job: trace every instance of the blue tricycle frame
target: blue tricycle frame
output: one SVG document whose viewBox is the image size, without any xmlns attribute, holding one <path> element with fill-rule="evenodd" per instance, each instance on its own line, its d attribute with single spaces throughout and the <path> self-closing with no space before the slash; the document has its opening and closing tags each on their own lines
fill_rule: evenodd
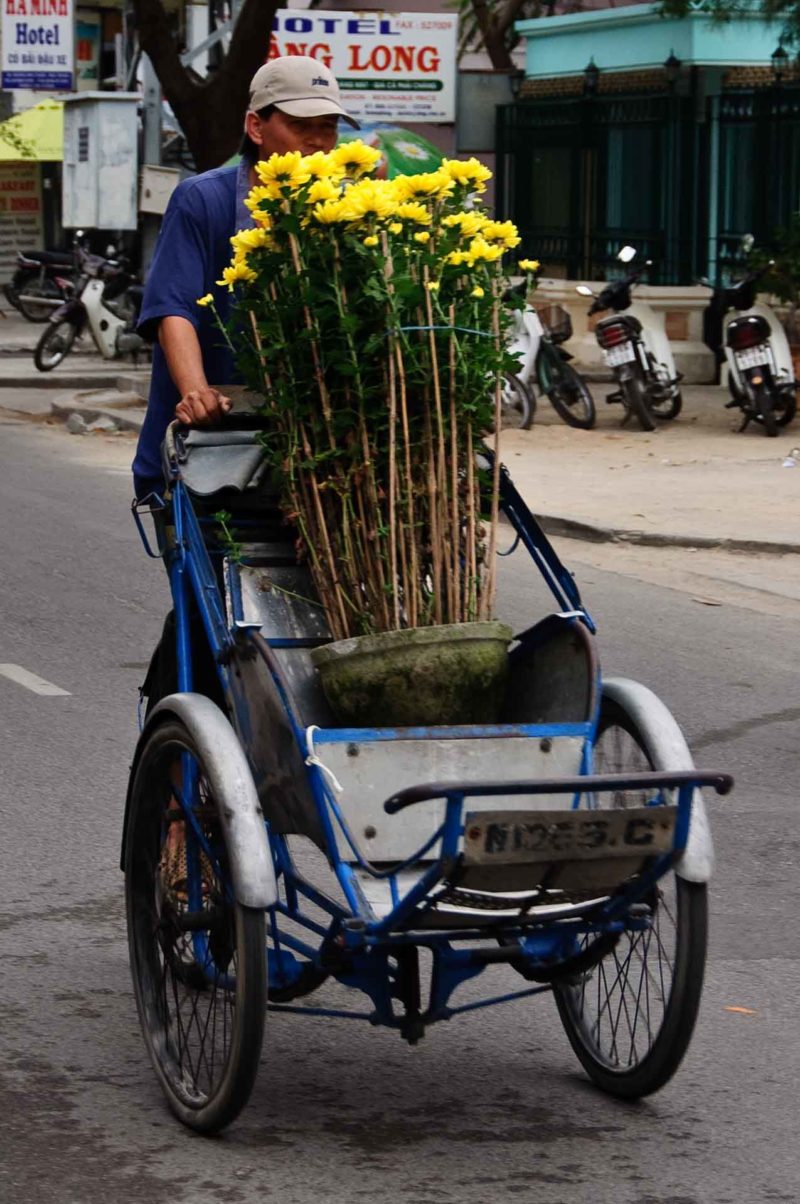
<svg viewBox="0 0 800 1204">
<path fill-rule="evenodd" d="M 166 562 L 172 592 L 177 675 L 171 692 L 149 708 L 131 769 L 122 851 L 133 981 L 145 1043 L 170 1107 L 186 1125 L 210 1133 L 231 1122 L 249 1098 L 259 1062 L 266 1009 L 394 1027 L 412 1044 L 437 1020 L 550 991 L 573 1048 L 592 1080 L 611 1094 L 632 1099 L 656 1090 L 674 1074 L 689 1044 L 701 993 L 706 941 L 707 887 L 714 857 L 700 787 L 728 793 L 730 776 L 696 770 L 676 722 L 651 691 L 633 681 L 602 680 L 594 648 L 595 627 L 575 583 L 503 468 L 500 473 L 501 513 L 548 586 L 558 608 L 515 637 L 510 653 L 511 677 L 502 722 L 492 725 L 387 729 L 338 727 L 328 709 L 308 653 L 331 638 L 264 475 L 257 423 L 237 415 L 213 432 L 171 425 L 164 446 L 166 490 L 132 507 L 147 553 Z M 330 978 L 367 996 L 370 1007 L 350 1010 L 296 1002 Z M 453 1002 L 461 985 L 497 964 L 507 968 L 502 990 Z M 196 692 L 194 674 L 200 641 L 216 672 L 216 689 Z M 222 508 L 239 544 L 236 554 L 219 538 Z M 141 519 L 148 510 L 157 518 L 155 551 Z M 420 974 L 420 950 L 430 953 L 430 973 Z"/>
</svg>

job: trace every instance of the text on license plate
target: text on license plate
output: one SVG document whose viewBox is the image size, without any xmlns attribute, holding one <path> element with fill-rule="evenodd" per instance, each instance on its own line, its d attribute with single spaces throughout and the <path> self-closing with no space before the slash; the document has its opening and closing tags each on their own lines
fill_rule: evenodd
<svg viewBox="0 0 800 1204">
<path fill-rule="evenodd" d="M 604 351 L 605 360 L 609 366 L 617 366 L 627 362 L 633 361 L 636 357 L 635 350 L 631 342 L 627 342 Z"/>
<path fill-rule="evenodd" d="M 764 366 L 770 363 L 769 349 L 763 346 L 760 346 L 736 352 L 736 359 L 737 365 L 741 368 L 748 368 Z"/>
<path fill-rule="evenodd" d="M 634 808 L 559 811 L 473 812 L 465 816 L 464 856 L 466 862 L 474 864 L 497 862 L 525 863 L 547 861 L 586 860 L 619 856 L 651 855 L 671 851 L 678 808 L 666 805 Z"/>
</svg>

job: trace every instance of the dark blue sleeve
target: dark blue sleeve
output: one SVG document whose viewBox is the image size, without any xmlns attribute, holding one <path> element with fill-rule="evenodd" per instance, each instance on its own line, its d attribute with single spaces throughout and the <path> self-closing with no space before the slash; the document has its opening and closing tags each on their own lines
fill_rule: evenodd
<svg viewBox="0 0 800 1204">
<path fill-rule="evenodd" d="M 157 242 L 154 257 L 148 274 L 138 328 L 139 333 L 149 340 L 155 340 L 159 321 L 166 316 L 181 316 L 198 328 L 200 324 L 200 312 L 195 302 L 207 292 L 212 273 L 211 258 L 216 249 L 208 231 L 209 224 L 202 192 L 189 180 L 178 185 L 170 199 Z"/>
</svg>

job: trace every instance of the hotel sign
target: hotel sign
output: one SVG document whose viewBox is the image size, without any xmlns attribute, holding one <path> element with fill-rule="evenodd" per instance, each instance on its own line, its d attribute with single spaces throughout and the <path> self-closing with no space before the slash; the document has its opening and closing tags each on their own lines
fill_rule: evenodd
<svg viewBox="0 0 800 1204">
<path fill-rule="evenodd" d="M 30 89 L 51 92 L 73 91 L 74 50 L 74 16 L 72 0 L 0 0 L 2 19 L 0 30 L 2 45 L 0 60 L 0 85 L 3 90 Z"/>
</svg>

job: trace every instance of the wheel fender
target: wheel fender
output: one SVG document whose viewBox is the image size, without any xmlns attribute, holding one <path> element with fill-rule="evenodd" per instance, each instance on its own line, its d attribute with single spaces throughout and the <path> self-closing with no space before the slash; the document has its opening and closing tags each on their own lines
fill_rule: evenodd
<svg viewBox="0 0 800 1204">
<path fill-rule="evenodd" d="M 637 725 L 651 740 L 656 771 L 681 771 L 695 769 L 694 761 L 684 736 L 671 712 L 650 689 L 632 680 L 621 678 L 603 679 L 603 693 L 626 710 Z M 714 852 L 709 823 L 702 794 L 699 789 L 694 792 L 689 831 L 685 850 L 676 865 L 676 874 L 689 881 L 703 883 L 709 881 L 714 868 Z"/>
<path fill-rule="evenodd" d="M 232 726 L 219 707 L 204 696 L 195 692 L 169 695 L 160 701 L 150 714 L 138 743 L 131 774 L 132 781 L 142 747 L 153 728 L 168 716 L 174 716 L 185 725 L 207 767 L 210 785 L 219 803 L 219 813 L 227 844 L 236 898 L 243 906 L 258 909 L 271 908 L 278 900 L 277 884 L 261 806 L 248 762 Z"/>
</svg>

